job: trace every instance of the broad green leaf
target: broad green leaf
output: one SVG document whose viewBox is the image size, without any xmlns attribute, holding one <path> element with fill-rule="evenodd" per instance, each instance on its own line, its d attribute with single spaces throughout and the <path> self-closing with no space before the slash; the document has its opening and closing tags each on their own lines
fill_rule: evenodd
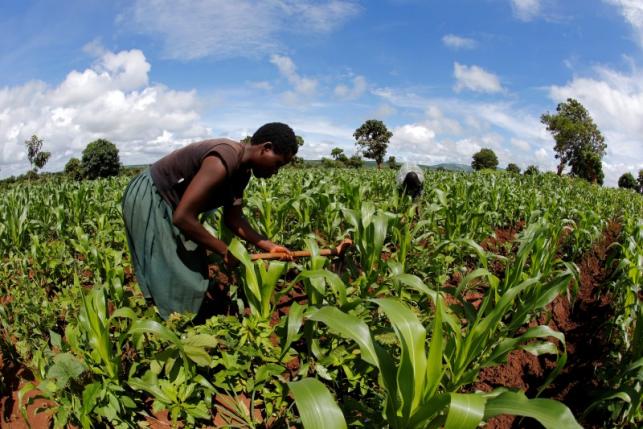
<svg viewBox="0 0 643 429">
<path fill-rule="evenodd" d="M 62 353 L 54 356 L 54 364 L 49 369 L 47 378 L 54 379 L 57 387 L 62 388 L 66 386 L 70 380 L 74 379 L 81 375 L 85 371 L 86 367 L 82 362 L 70 353 Z"/>
<path fill-rule="evenodd" d="M 529 399 L 521 392 L 511 392 L 505 391 L 494 397 L 487 397 L 487 405 L 485 411 L 485 419 L 502 414 L 531 417 L 535 419 L 547 429 L 582 429 L 571 412 L 563 403 L 550 399 Z"/>
<path fill-rule="evenodd" d="M 305 429 L 345 429 L 347 426 L 342 411 L 337 405 L 329 391 L 320 381 L 311 378 L 307 378 L 299 381 L 287 383 L 292 393 Z"/>
<path fill-rule="evenodd" d="M 412 412 L 418 405 L 423 396 L 425 384 L 426 362 L 426 352 L 425 347 L 426 331 L 413 312 L 398 299 L 388 298 L 371 300 L 378 304 L 388 317 L 399 339 L 401 348 L 401 355 L 397 371 L 397 382 L 401 403 L 403 416 L 410 416 Z"/>
<path fill-rule="evenodd" d="M 312 312 L 308 316 L 309 319 L 325 323 L 330 329 L 339 333 L 344 337 L 352 339 L 359 345 L 362 355 L 362 359 L 371 364 L 379 368 L 379 364 L 368 326 L 362 321 L 356 317 L 345 313 L 334 307 L 324 307 L 320 309 Z"/>
<path fill-rule="evenodd" d="M 450 404 L 446 422 L 445 429 L 473 429 L 477 427 L 484 417 L 486 400 L 483 396 L 476 394 L 468 394 L 450 393 Z"/>
</svg>

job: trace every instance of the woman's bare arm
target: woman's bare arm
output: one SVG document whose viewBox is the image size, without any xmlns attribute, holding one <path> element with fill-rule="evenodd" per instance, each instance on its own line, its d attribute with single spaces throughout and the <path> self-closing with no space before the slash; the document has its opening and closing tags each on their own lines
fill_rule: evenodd
<svg viewBox="0 0 643 429">
<path fill-rule="evenodd" d="M 226 176 L 226 169 L 222 161 L 216 156 L 209 156 L 204 159 L 199 170 L 186 189 L 173 214 L 173 224 L 183 232 L 187 237 L 205 248 L 225 256 L 227 252 L 227 247 L 225 243 L 215 237 L 207 231 L 199 221 L 198 215 L 204 211 L 214 189 L 224 181 Z"/>
</svg>

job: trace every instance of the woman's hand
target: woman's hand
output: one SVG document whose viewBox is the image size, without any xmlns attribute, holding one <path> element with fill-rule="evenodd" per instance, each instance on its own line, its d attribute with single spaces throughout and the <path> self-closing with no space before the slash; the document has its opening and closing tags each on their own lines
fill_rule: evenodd
<svg viewBox="0 0 643 429">
<path fill-rule="evenodd" d="M 231 270 L 235 268 L 239 265 L 239 262 L 237 258 L 233 255 L 231 253 L 228 249 L 223 258 L 225 266 L 227 270 Z"/>
<path fill-rule="evenodd" d="M 293 260 L 292 253 L 289 249 L 284 246 L 279 245 L 272 243 L 272 246 L 267 250 L 271 253 L 282 253 L 287 255 L 282 258 L 286 260 Z"/>
</svg>

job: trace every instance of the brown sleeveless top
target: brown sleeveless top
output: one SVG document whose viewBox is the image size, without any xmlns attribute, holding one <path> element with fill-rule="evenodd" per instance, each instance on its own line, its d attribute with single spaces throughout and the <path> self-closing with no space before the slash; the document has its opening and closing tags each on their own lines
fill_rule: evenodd
<svg viewBox="0 0 643 429">
<path fill-rule="evenodd" d="M 203 161 L 207 156 L 216 156 L 220 158 L 227 170 L 226 179 L 213 190 L 208 206 L 208 211 L 223 206 L 234 206 L 242 204 L 243 192 L 248 183 L 251 173 L 249 169 L 241 169 L 241 161 L 246 148 L 243 144 L 227 139 L 213 139 L 190 144 L 167 155 L 151 165 L 150 172 L 154 183 L 159 193 L 174 210 L 177 206 L 185 190 L 200 168 Z"/>
</svg>

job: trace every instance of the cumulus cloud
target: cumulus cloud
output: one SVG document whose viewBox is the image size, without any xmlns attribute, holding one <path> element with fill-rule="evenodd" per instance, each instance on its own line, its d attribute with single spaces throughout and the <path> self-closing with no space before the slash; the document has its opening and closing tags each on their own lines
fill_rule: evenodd
<svg viewBox="0 0 643 429">
<path fill-rule="evenodd" d="M 477 42 L 473 39 L 459 36 L 452 34 L 448 34 L 442 37 L 442 41 L 444 45 L 450 48 L 457 49 L 472 49 L 477 46 Z"/>
<path fill-rule="evenodd" d="M 564 101 L 568 98 L 574 98 L 578 100 L 585 106 L 596 123 L 605 136 L 607 145 L 607 153 L 604 159 L 604 165 L 626 165 L 631 172 L 643 161 L 643 120 L 643 73 L 636 70 L 630 74 L 626 74 L 604 67 L 595 68 L 595 75 L 590 77 L 577 77 L 563 86 L 550 86 L 550 96 L 556 103 Z M 621 173 L 607 171 L 605 183 L 611 186 L 615 185 Z"/>
<path fill-rule="evenodd" d="M 367 86 L 366 79 L 362 76 L 355 76 L 353 79 L 352 86 L 349 86 L 342 84 L 337 85 L 334 90 L 335 96 L 341 99 L 348 100 L 352 100 L 360 97 L 365 91 Z"/>
<path fill-rule="evenodd" d="M 621 13 L 626 20 L 633 28 L 636 34 L 637 40 L 636 40 L 639 46 L 643 47 L 643 3 L 639 0 L 603 0 L 607 3 L 618 7 Z"/>
<path fill-rule="evenodd" d="M 225 0 L 136 0 L 132 6 L 130 13 L 121 17 L 120 22 L 131 31 L 159 37 L 162 41 L 165 55 L 170 58 L 188 60 L 206 57 L 216 58 L 247 57 L 259 56 L 279 48 L 283 37 L 289 33 L 295 32 L 299 34 L 321 34 L 330 32 L 358 13 L 360 8 L 356 0 L 238 0 L 233 2 Z"/>
<path fill-rule="evenodd" d="M 293 90 L 287 91 L 284 95 L 284 100 L 290 104 L 295 104 L 299 101 L 301 97 L 310 97 L 314 95 L 318 84 L 317 80 L 300 76 L 297 72 L 295 63 L 289 57 L 275 54 L 271 56 L 271 63 L 277 67 L 281 75 L 285 77 L 289 83 L 293 86 Z"/>
<path fill-rule="evenodd" d="M 519 19 L 523 21 L 529 21 L 533 19 L 541 13 L 541 0 L 511 0 L 511 4 L 514 15 Z"/>
<path fill-rule="evenodd" d="M 35 80 L 22 85 L 0 89 L 0 163 L 2 176 L 22 173 L 28 168 L 23 141 L 35 134 L 44 139 L 43 150 L 52 152 L 52 157 L 46 169 L 58 171 L 71 156 L 78 157 L 88 142 L 100 138 L 106 138 L 119 146 L 122 160 L 126 163 L 139 163 L 150 162 L 186 142 L 207 136 L 210 132 L 200 121 L 198 97 L 194 91 L 176 91 L 161 85 L 150 85 L 148 75 L 151 67 L 140 50 L 132 50 L 115 53 L 106 51 L 92 66 L 82 71 L 72 70 L 59 85 L 52 86 Z"/>
<path fill-rule="evenodd" d="M 488 72 L 482 68 L 476 65 L 470 66 L 462 65 L 456 62 L 454 65 L 454 76 L 456 79 L 455 91 L 459 92 L 465 89 L 477 92 L 492 93 L 502 92 L 503 90 L 498 77 L 492 73 Z"/>
</svg>

